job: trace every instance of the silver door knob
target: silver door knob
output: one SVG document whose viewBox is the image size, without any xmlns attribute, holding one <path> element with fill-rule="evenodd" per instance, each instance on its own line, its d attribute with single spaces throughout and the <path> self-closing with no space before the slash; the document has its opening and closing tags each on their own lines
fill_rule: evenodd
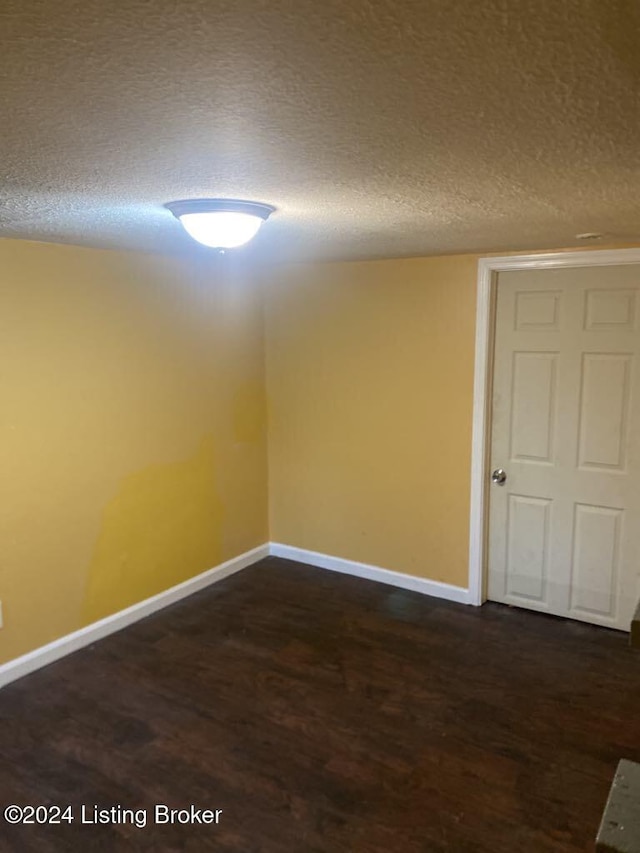
<svg viewBox="0 0 640 853">
<path fill-rule="evenodd" d="M 506 473 L 503 469 L 499 468 L 493 471 L 491 477 L 492 482 L 498 485 L 502 486 L 506 481 L 507 477 Z"/>
</svg>

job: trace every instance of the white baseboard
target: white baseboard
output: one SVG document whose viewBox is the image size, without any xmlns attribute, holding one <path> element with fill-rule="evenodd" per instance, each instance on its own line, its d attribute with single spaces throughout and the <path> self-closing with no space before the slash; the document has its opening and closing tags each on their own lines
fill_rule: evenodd
<svg viewBox="0 0 640 853">
<path fill-rule="evenodd" d="M 353 561 L 278 543 L 271 542 L 269 546 L 270 555 L 309 564 L 316 567 L 347 574 L 379 582 L 462 604 L 472 604 L 476 603 L 468 589 L 386 569 L 376 566 Z"/>
<path fill-rule="evenodd" d="M 249 566 L 259 560 L 269 555 L 270 549 L 267 543 L 240 555 L 143 601 L 107 617 L 0 666 L 0 687 L 26 675 L 152 614 L 176 602 Z"/>
<path fill-rule="evenodd" d="M 124 628 L 237 572 L 270 555 L 297 561 L 321 568 L 348 574 L 463 604 L 475 603 L 468 589 L 393 571 L 379 567 L 277 543 L 267 543 L 244 553 L 226 562 L 130 607 L 109 616 L 0 666 L 0 688 L 26 675 Z"/>
</svg>

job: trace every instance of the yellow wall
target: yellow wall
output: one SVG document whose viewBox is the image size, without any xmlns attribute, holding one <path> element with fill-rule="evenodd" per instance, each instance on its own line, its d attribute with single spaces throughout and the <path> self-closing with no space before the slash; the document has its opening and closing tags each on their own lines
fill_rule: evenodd
<svg viewBox="0 0 640 853">
<path fill-rule="evenodd" d="M 294 266 L 275 274 L 265 284 L 269 432 L 270 532 L 271 540 L 466 587 L 467 581 L 470 469 L 477 256 L 467 256 Z"/>
<path fill-rule="evenodd" d="M 242 270 L 229 271 L 226 259 L 211 258 L 191 263 L 142 255 L 0 240 L 0 590 L 6 626 L 0 632 L 0 663 L 19 655 L 211 567 L 268 540 L 262 317 L 259 299 Z"/>
<path fill-rule="evenodd" d="M 265 318 L 253 273 L 228 256 L 196 255 L 191 263 L 152 256 L 0 239 L 0 592 L 6 625 L 0 632 L 0 663 L 141 600 L 255 546 L 271 540 L 466 587 L 467 567 L 473 364 L 477 256 L 463 256 L 294 266 L 271 272 L 264 284 Z M 269 480 L 270 532 L 267 521 L 267 462 L 264 364 L 265 328 L 269 406 Z"/>
</svg>

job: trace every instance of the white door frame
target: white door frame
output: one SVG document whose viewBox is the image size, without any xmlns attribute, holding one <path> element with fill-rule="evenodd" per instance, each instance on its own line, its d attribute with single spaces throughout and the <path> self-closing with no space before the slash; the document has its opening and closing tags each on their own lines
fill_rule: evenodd
<svg viewBox="0 0 640 853">
<path fill-rule="evenodd" d="M 469 556 L 469 603 L 480 606 L 486 599 L 487 512 L 488 506 L 487 493 L 489 452 L 491 433 L 491 391 L 494 343 L 494 313 L 497 276 L 502 271 L 613 265 L 640 263 L 640 248 L 625 249 L 576 251 L 540 254 L 487 257 L 479 259 L 478 266 L 472 442 Z"/>
</svg>

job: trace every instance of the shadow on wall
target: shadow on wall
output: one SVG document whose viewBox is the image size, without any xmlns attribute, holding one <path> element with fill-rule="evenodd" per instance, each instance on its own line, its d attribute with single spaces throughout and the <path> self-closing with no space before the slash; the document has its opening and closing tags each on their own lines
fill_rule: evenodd
<svg viewBox="0 0 640 853">
<path fill-rule="evenodd" d="M 118 493 L 105 508 L 103 522 L 89 570 L 82 616 L 83 624 L 88 624 L 145 599 L 216 565 L 222 558 L 223 505 L 216 491 L 214 441 L 213 436 L 207 436 L 192 457 L 180 462 L 154 465 L 126 477 Z"/>
</svg>

